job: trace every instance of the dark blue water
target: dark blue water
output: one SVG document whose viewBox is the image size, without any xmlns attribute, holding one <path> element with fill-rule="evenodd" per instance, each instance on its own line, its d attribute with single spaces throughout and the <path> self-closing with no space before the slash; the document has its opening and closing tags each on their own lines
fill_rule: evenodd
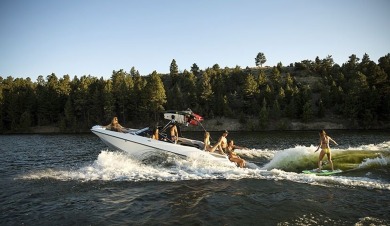
<svg viewBox="0 0 390 226">
<path fill-rule="evenodd" d="M 327 177 L 300 174 L 295 168 L 315 165 L 317 153 L 313 151 L 318 141 L 318 133 L 312 132 L 229 133 L 229 138 L 235 139 L 236 143 L 250 148 L 250 150 L 238 150 L 239 154 L 253 165 L 247 169 L 219 167 L 208 163 L 196 162 L 170 155 L 162 155 L 149 161 L 140 161 L 118 151 L 110 150 L 94 135 L 18 135 L 0 136 L 0 174 L 2 179 L 0 183 L 0 225 L 371 225 L 390 225 L 390 186 L 389 171 L 390 133 L 386 131 L 354 132 L 333 131 L 329 134 L 341 145 L 333 148 L 335 162 L 346 172 L 340 175 Z M 187 137 L 202 137 L 202 133 L 188 133 Z M 211 134 L 217 139 L 218 133 Z M 350 158 L 342 157 L 347 153 Z"/>
</svg>

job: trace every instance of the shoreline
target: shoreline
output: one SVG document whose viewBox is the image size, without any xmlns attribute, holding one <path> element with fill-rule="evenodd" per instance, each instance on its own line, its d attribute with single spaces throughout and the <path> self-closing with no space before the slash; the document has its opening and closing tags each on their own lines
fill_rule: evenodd
<svg viewBox="0 0 390 226">
<path fill-rule="evenodd" d="M 321 121 L 319 120 L 315 122 L 305 123 L 297 121 L 292 121 L 282 120 L 274 121 L 270 120 L 268 124 L 265 128 L 258 128 L 256 120 L 250 119 L 243 123 L 241 123 L 238 119 L 220 118 L 215 118 L 202 122 L 202 126 L 182 126 L 181 129 L 184 132 L 203 132 L 204 128 L 210 132 L 216 132 L 226 130 L 233 132 L 261 132 L 284 131 L 316 131 L 324 129 L 325 130 L 350 130 L 361 131 L 390 130 L 390 123 L 381 122 L 383 124 L 370 128 L 363 128 L 347 126 L 345 121 L 343 122 L 338 120 L 326 121 Z M 36 127 L 31 127 L 22 132 L 20 131 L 5 131 L 0 135 L 17 134 L 83 134 L 90 133 L 90 128 L 79 132 L 69 132 L 61 131 L 59 126 L 38 126 Z M 135 128 L 142 128 L 147 126 L 143 125 Z"/>
</svg>

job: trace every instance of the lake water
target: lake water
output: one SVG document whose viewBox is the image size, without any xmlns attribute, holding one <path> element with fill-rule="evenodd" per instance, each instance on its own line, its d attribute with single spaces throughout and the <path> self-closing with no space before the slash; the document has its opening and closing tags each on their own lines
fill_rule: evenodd
<svg viewBox="0 0 390 226">
<path fill-rule="evenodd" d="M 146 160 L 140 161 L 118 151 L 110 150 L 93 134 L 73 135 L 0 135 L 0 149 L 1 153 L 0 168 L 1 183 L 0 188 L 0 225 L 390 225 L 390 131 L 327 131 L 340 145 L 331 147 L 335 168 L 344 172 L 333 176 L 320 176 L 301 174 L 302 170 L 315 168 L 319 152 L 315 153 L 319 138 L 317 132 L 292 132 L 230 133 L 227 139 L 234 139 L 237 145 L 248 147 L 250 150 L 237 150 L 238 154 L 248 162 L 248 168 L 242 169 L 234 167 L 220 166 L 213 163 L 180 158 L 174 155 L 162 154 Z M 183 134 L 190 138 L 201 138 L 203 134 L 194 132 Z M 213 132 L 212 137 L 215 141 L 220 134 Z M 327 163 L 323 169 L 330 168 Z"/>
</svg>

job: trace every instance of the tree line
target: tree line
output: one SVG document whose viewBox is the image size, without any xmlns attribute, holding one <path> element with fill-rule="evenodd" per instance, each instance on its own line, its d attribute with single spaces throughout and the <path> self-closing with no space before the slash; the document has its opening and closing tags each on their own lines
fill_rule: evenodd
<svg viewBox="0 0 390 226">
<path fill-rule="evenodd" d="M 172 60 L 169 74 L 159 74 L 155 71 L 146 76 L 141 76 L 133 66 L 129 72 L 123 70 L 113 71 L 110 79 L 98 78 L 90 75 L 78 77 L 74 76 L 72 80 L 68 74 L 58 78 L 54 73 L 45 77 L 39 76 L 35 82 L 28 78 L 0 77 L 0 131 L 4 133 L 9 131 L 18 132 L 26 131 L 35 126 L 58 126 L 62 132 L 78 132 L 85 131 L 97 124 L 108 124 L 113 116 L 117 116 L 121 124 L 130 127 L 135 127 L 162 120 L 160 113 L 166 110 L 183 110 L 189 108 L 207 118 L 221 117 L 236 118 L 250 130 L 268 129 L 272 122 L 273 128 L 284 129 L 289 121 L 311 122 L 321 118 L 336 117 L 348 122 L 351 128 L 370 128 L 390 121 L 390 54 L 383 56 L 375 64 L 366 53 L 360 60 L 354 53 L 343 65 L 335 64 L 331 55 L 321 60 L 318 56 L 315 60 L 305 60 L 284 66 L 280 63 L 275 67 L 220 68 L 218 64 L 202 70 L 194 63 L 190 70 L 179 71 L 176 61 Z M 256 58 L 256 65 L 263 64 L 266 57 L 262 54 Z"/>
</svg>

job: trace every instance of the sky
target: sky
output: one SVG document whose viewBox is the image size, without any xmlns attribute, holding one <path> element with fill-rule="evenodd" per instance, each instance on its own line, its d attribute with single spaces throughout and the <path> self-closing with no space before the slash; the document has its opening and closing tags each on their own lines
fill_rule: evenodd
<svg viewBox="0 0 390 226">
<path fill-rule="evenodd" d="M 386 0 L 265 0 L 142 0 L 0 0 L 0 76 L 4 78 L 11 76 L 15 78 L 31 78 L 34 82 L 39 75 L 45 76 L 55 73 L 58 78 L 67 75 L 80 77 L 86 75 L 107 79 L 111 77 L 113 70 L 117 71 L 122 69 L 128 72 L 133 66 L 142 75 L 147 75 L 155 71 L 159 73 L 169 73 L 170 64 L 174 58 L 180 71 L 189 70 L 195 62 L 202 70 L 217 64 L 221 67 L 255 67 L 255 57 L 261 51 L 267 58 L 265 66 L 275 66 L 280 62 L 285 65 L 306 60 L 324 59 L 330 54 L 336 63 L 341 64 L 347 62 L 353 53 L 360 59 L 366 52 L 374 63 L 390 52 L 390 1 Z"/>
</svg>

